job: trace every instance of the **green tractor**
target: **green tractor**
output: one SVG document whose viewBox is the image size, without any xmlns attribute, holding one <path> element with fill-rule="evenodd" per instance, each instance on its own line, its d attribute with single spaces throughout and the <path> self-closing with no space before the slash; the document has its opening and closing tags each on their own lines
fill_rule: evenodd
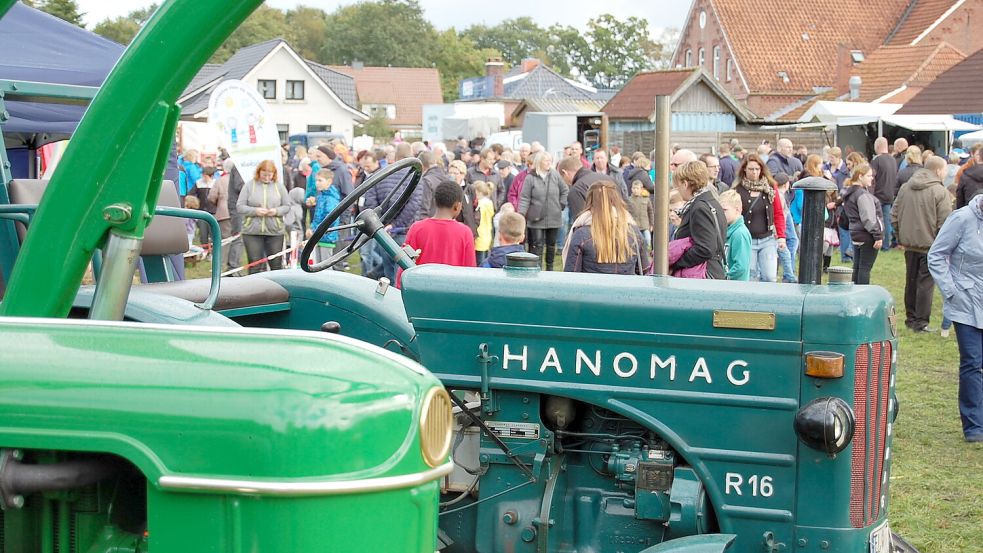
<svg viewBox="0 0 983 553">
<path fill-rule="evenodd" d="M 826 552 L 883 553 L 912 550 L 888 526 L 892 429 L 899 410 L 894 389 L 897 343 L 893 301 L 883 288 L 845 284 L 789 286 L 540 272 L 538 262 L 516 255 L 504 271 L 419 265 L 384 230 L 420 180 L 420 165 L 412 160 L 394 164 L 359 187 L 316 231 L 297 269 L 236 278 L 132 285 L 137 259 L 175 230 L 160 221 L 190 213 L 168 206 L 162 176 L 178 114 L 176 98 L 208 57 L 260 2 L 168 0 L 145 26 L 94 99 L 51 182 L 3 182 L 10 201 L 0 212 L 0 238 L 12 263 L 0 309 L 0 552 L 375 551 L 491 553 Z M 352 244 L 324 263 L 308 265 L 316 239 L 373 186 L 396 173 L 404 183 L 382 207 L 358 214 Z M 324 270 L 371 240 L 404 269 L 401 289 L 346 273 Z M 90 261 L 97 270 L 96 286 L 79 286 Z M 22 242 L 14 223 L 27 226 Z M 0 0 L 1 16 L 13 0 Z"/>
</svg>

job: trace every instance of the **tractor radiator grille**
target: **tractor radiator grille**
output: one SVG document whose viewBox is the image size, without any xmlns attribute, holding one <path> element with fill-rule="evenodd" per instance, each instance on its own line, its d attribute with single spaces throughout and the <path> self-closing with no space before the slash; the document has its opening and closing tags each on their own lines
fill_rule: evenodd
<svg viewBox="0 0 983 553">
<path fill-rule="evenodd" d="M 851 476 L 850 517 L 852 526 L 859 529 L 868 526 L 878 519 L 885 502 L 882 492 L 884 481 L 884 463 L 889 452 L 886 448 L 889 411 L 889 393 L 891 382 L 892 343 L 885 341 L 858 346 L 855 359 L 855 384 L 854 407 L 856 418 L 856 429 L 853 442 Z"/>
</svg>

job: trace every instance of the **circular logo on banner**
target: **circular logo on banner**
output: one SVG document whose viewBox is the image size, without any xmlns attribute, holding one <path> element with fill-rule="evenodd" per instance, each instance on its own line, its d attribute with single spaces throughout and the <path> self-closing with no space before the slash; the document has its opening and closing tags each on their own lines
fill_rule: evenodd
<svg viewBox="0 0 983 553">
<path fill-rule="evenodd" d="M 252 179 L 257 165 L 264 160 L 272 160 L 277 168 L 278 180 L 283 184 L 283 172 L 281 150 L 276 124 L 272 119 L 267 103 L 254 88 L 240 80 L 228 80 L 219 84 L 210 96 L 208 121 L 219 133 L 222 145 L 229 153 L 235 165 L 245 181 Z"/>
</svg>

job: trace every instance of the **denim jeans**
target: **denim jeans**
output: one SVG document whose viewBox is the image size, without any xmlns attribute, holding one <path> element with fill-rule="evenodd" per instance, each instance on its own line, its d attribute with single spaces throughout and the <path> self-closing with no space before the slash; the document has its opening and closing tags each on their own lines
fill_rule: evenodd
<svg viewBox="0 0 983 553">
<path fill-rule="evenodd" d="M 750 281 L 776 282 L 777 278 L 777 269 L 778 259 L 777 240 L 772 236 L 768 236 L 761 238 L 752 238 L 751 245 Z"/>
<path fill-rule="evenodd" d="M 782 282 L 787 283 L 793 283 L 797 282 L 795 265 L 795 261 L 799 245 L 798 233 L 795 225 L 790 222 L 786 225 L 786 249 L 777 249 L 778 259 L 782 266 Z"/>
<path fill-rule="evenodd" d="M 854 243 L 853 283 L 858 284 L 863 284 L 865 285 L 870 283 L 870 273 L 878 255 L 878 251 L 874 246 L 874 241 L 872 240 L 859 245 Z"/>
<path fill-rule="evenodd" d="M 384 276 L 382 272 L 382 256 L 378 253 L 379 249 L 373 238 L 363 245 L 359 252 L 361 258 L 362 276 L 375 280 Z"/>
<path fill-rule="evenodd" d="M 888 251 L 893 246 L 897 244 L 897 240 L 894 235 L 894 231 L 891 220 L 891 212 L 893 203 L 884 203 L 882 206 L 882 210 L 884 229 L 884 235 L 881 249 L 884 251 Z"/>
<path fill-rule="evenodd" d="M 381 258 L 381 267 L 383 275 L 390 280 L 391 284 L 396 282 L 395 276 L 397 268 L 395 262 L 391 256 L 381 251 L 381 248 L 376 248 Z M 392 238 L 397 244 L 402 245 L 405 243 L 406 238 L 406 234 L 401 234 L 397 235 L 393 235 Z"/>
<path fill-rule="evenodd" d="M 983 436 L 983 330 L 966 324 L 955 322 L 954 326 L 960 354 L 959 387 L 959 409 L 964 434 L 966 438 Z"/>
<path fill-rule="evenodd" d="M 838 227 L 838 230 L 840 242 L 840 247 L 841 261 L 844 262 L 852 261 L 854 253 L 851 236 L 849 230 Z"/>
</svg>

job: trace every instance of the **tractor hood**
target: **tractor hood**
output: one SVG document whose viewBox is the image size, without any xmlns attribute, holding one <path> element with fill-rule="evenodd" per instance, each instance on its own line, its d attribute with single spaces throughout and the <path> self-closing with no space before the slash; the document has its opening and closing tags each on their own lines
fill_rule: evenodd
<svg viewBox="0 0 983 553">
<path fill-rule="evenodd" d="M 440 382 L 412 361 L 364 343 L 324 334 L 80 321 L 0 318 L 0 419 L 4 420 L 0 434 L 6 447 L 110 452 L 128 458 L 151 479 L 167 476 L 263 480 L 272 479 L 359 479 L 408 474 L 430 469 L 420 454 L 419 421 L 423 399 Z"/>
</svg>

